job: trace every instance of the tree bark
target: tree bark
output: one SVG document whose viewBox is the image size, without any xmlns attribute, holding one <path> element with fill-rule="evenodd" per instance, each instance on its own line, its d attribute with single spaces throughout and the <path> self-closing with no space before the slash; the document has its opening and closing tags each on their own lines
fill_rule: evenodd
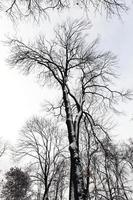
<svg viewBox="0 0 133 200">
<path fill-rule="evenodd" d="M 71 167 L 72 163 L 70 163 L 70 179 L 69 192 L 69 200 L 74 200 L 75 199 L 74 196 L 74 184 L 72 178 L 72 165 Z M 70 160 L 70 162 L 71 162 L 71 161 Z"/>
<path fill-rule="evenodd" d="M 70 158 L 71 164 L 70 175 L 72 180 L 71 180 L 70 184 L 72 188 L 70 188 L 71 193 L 70 195 L 71 199 L 69 200 L 73 200 L 72 190 L 74 189 L 74 200 L 83 200 L 85 199 L 84 194 L 84 183 L 83 179 L 82 168 L 80 159 L 79 154 L 79 150 L 77 145 L 77 141 L 76 134 L 74 130 L 74 126 L 72 114 L 71 107 L 68 96 L 67 90 L 66 86 L 64 89 L 63 87 L 63 97 L 65 106 L 66 116 L 66 121 L 68 133 L 69 144 Z"/>
</svg>

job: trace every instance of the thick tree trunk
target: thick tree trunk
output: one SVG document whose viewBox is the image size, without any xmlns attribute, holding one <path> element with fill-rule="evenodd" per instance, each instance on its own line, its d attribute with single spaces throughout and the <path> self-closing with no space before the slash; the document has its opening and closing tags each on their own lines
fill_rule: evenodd
<svg viewBox="0 0 133 200">
<path fill-rule="evenodd" d="M 76 142 L 75 142 L 71 144 L 69 150 L 70 148 L 71 161 L 71 165 L 72 177 L 72 181 L 74 188 L 74 199 L 77 200 L 81 200 L 85 199 L 84 196 L 84 185 L 83 180 L 82 169 L 81 165 L 80 160 L 76 146 Z"/>
<path fill-rule="evenodd" d="M 63 88 L 63 97 L 65 105 L 66 117 L 66 121 L 68 133 L 69 145 L 70 156 L 71 166 L 71 175 L 72 181 L 70 185 L 73 187 L 69 189 L 72 191 L 74 186 L 74 199 L 75 200 L 83 200 L 85 199 L 84 194 L 84 183 L 83 179 L 81 163 L 79 155 L 79 150 L 77 144 L 76 134 L 74 130 L 74 125 L 72 115 L 71 106 L 69 102 L 67 90 L 67 88 Z M 73 196 L 71 192 L 71 198 L 73 198 Z M 72 200 L 73 200 L 73 199 L 69 199 Z"/>
</svg>

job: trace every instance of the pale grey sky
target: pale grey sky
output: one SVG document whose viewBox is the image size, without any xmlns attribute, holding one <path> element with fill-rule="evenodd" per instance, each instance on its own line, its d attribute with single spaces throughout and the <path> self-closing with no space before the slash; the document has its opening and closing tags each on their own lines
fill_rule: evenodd
<svg viewBox="0 0 133 200">
<path fill-rule="evenodd" d="M 16 141 L 19 131 L 22 127 L 27 119 L 33 116 L 31 115 L 43 114 L 41 105 L 44 99 L 52 99 L 50 89 L 43 88 L 38 85 L 35 78 L 31 77 L 26 77 L 19 73 L 6 64 L 5 59 L 8 55 L 8 47 L 4 47 L 3 43 L 0 43 L 0 123 L 0 136 L 9 140 L 12 144 Z M 119 87 L 133 89 L 133 59 L 132 55 L 133 49 L 133 31 L 132 27 L 133 19 L 133 7 L 127 15 L 123 15 L 123 23 L 119 18 L 115 17 L 107 21 L 104 17 L 96 15 L 97 16 L 88 15 L 92 20 L 93 27 L 90 31 L 90 38 L 100 36 L 101 40 L 100 47 L 105 50 L 111 50 L 114 54 L 118 55 L 119 63 L 119 67 L 118 71 L 121 76 L 118 82 Z M 75 9 L 70 11 L 66 11 L 60 15 L 52 13 L 50 20 L 42 21 L 39 26 L 30 22 L 21 22 L 16 26 L 5 17 L 0 17 L 0 40 L 6 40 L 6 36 L 9 35 L 10 36 L 17 35 L 21 37 L 25 40 L 33 40 L 39 34 L 43 33 L 47 36 L 52 36 L 52 29 L 53 25 L 61 21 L 61 17 L 63 19 L 69 16 L 76 18 L 79 14 L 79 10 Z M 132 137 L 133 127 L 133 122 L 131 119 L 133 116 L 133 101 L 125 104 L 121 104 L 122 111 L 125 111 L 125 115 L 115 117 L 114 121 L 119 125 L 115 127 L 113 134 L 118 135 L 118 139 L 121 140 L 127 139 L 128 137 Z M 84 18 L 85 16 L 80 10 L 80 17 L 82 14 Z"/>
</svg>

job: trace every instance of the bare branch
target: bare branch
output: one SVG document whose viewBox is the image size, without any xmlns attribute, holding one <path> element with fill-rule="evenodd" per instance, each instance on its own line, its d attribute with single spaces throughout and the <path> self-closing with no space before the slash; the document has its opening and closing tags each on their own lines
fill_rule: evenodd
<svg viewBox="0 0 133 200">
<path fill-rule="evenodd" d="M 12 0 L 7 3 L 5 2 L 6 7 L 6 12 L 13 18 L 18 16 L 19 15 L 22 19 L 22 17 L 26 17 L 31 15 L 36 19 L 37 19 L 42 16 L 42 15 L 47 16 L 49 12 L 47 11 L 55 9 L 58 10 L 62 10 L 66 8 L 70 8 L 74 5 L 76 5 L 78 8 L 85 9 L 86 12 L 89 12 L 90 8 L 90 4 L 92 9 L 93 8 L 97 11 L 101 13 L 101 12 L 105 12 L 108 17 L 113 16 L 111 15 L 116 15 L 120 16 L 122 11 L 127 11 L 127 7 L 124 1 L 122 0 L 121 1 L 115 0 L 89 0 L 91 1 L 83 0 L 77 0 L 76 2 L 72 0 L 66 0 L 68 1 L 60 0 L 50 0 L 46 1 L 40 0 L 24 0 L 23 2 L 19 0 Z"/>
</svg>

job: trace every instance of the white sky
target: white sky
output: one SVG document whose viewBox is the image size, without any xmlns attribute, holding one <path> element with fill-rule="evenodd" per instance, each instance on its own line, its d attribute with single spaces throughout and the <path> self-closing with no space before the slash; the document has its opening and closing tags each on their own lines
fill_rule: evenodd
<svg viewBox="0 0 133 200">
<path fill-rule="evenodd" d="M 51 94 L 50 89 L 43 88 L 38 85 L 35 78 L 28 76 L 26 77 L 16 71 L 6 64 L 5 59 L 8 54 L 8 47 L 5 47 L 1 41 L 0 46 L 0 136 L 5 139 L 8 139 L 11 143 L 15 143 L 19 131 L 25 123 L 25 121 L 34 115 L 43 114 L 43 111 L 41 105 L 44 99 L 51 99 L 54 97 Z M 133 46 L 133 9 L 131 9 L 128 14 L 123 16 L 123 22 L 115 16 L 112 20 L 107 20 L 103 17 L 99 16 L 88 16 L 93 19 L 92 23 L 93 25 L 90 31 L 90 37 L 94 37 L 100 36 L 101 40 L 100 46 L 105 50 L 111 50 L 114 54 L 118 55 L 119 61 L 119 67 L 118 71 L 121 76 L 118 82 L 119 87 L 133 89 L 133 62 L 132 58 Z M 64 18 L 71 15 L 75 17 L 79 15 L 79 10 L 73 10 L 59 15 L 53 13 L 50 20 L 45 21 L 41 22 L 41 25 L 39 26 L 30 22 L 23 23 L 19 22 L 17 26 L 13 25 L 6 17 L 0 17 L 0 41 L 6 40 L 6 36 L 19 35 L 25 40 L 29 39 L 34 38 L 39 34 L 44 32 L 47 35 L 51 36 L 52 29 L 53 25 L 59 21 L 61 21 L 61 17 Z M 114 130 L 114 134 L 119 136 L 118 139 L 121 140 L 127 139 L 128 137 L 132 137 L 133 127 L 133 122 L 131 119 L 133 116 L 133 102 L 129 102 L 121 105 L 122 110 L 124 110 L 126 114 L 121 116 L 114 117 L 115 122 L 117 125 Z M 80 10 L 80 16 L 82 13 Z M 54 94 L 53 90 L 52 94 Z"/>
</svg>

